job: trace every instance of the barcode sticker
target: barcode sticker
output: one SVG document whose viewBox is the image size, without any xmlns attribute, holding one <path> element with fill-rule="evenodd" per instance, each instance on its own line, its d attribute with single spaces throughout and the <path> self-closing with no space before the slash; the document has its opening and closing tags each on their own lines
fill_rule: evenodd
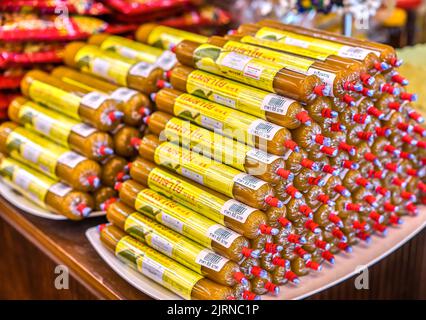
<svg viewBox="0 0 426 320">
<path fill-rule="evenodd" d="M 111 99 L 112 99 L 124 102 L 128 102 L 134 95 L 138 93 L 137 91 L 125 87 L 121 87 L 117 89 L 110 95 Z"/>
<path fill-rule="evenodd" d="M 221 213 L 225 216 L 229 217 L 241 223 L 244 223 L 252 212 L 256 211 L 256 209 L 248 206 L 236 200 L 233 199 L 227 200 L 221 209 Z"/>
<path fill-rule="evenodd" d="M 172 257 L 173 247 L 173 245 L 166 239 L 156 234 L 152 233 L 151 233 L 149 237 L 149 242 L 150 246 L 162 253 L 168 256 Z"/>
<path fill-rule="evenodd" d="M 197 255 L 196 259 L 196 263 L 213 270 L 217 272 L 219 272 L 223 267 L 229 260 L 215 253 L 208 249 L 204 249 Z"/>
<path fill-rule="evenodd" d="M 130 71 L 130 75 L 139 76 L 147 78 L 151 72 L 153 70 L 158 67 L 156 65 L 147 63 L 145 62 L 140 62 L 133 66 Z"/>
<path fill-rule="evenodd" d="M 82 123 L 78 124 L 77 124 L 72 127 L 72 131 L 77 134 L 83 137 L 87 137 L 96 132 L 96 128 L 95 130 L 92 126 Z"/>
<path fill-rule="evenodd" d="M 370 50 L 358 47 L 346 46 L 341 46 L 343 47 L 339 50 L 338 55 L 341 57 L 349 58 L 357 60 L 364 60 L 367 55 L 371 53 L 375 54 L 376 56 L 380 57 L 380 53 L 377 51 Z"/>
<path fill-rule="evenodd" d="M 176 232 L 182 233 L 184 224 L 180 221 L 175 218 L 164 212 L 162 212 L 161 216 L 161 220 L 163 224 L 167 226 L 173 230 L 178 231 Z"/>
<path fill-rule="evenodd" d="M 82 98 L 81 103 L 82 104 L 90 108 L 94 109 L 98 109 L 102 104 L 108 97 L 105 95 L 101 93 L 95 91 L 87 94 Z"/>
<path fill-rule="evenodd" d="M 202 115 L 201 116 L 201 122 L 202 126 L 214 131 L 223 131 L 223 123 L 220 122 L 206 116 Z"/>
<path fill-rule="evenodd" d="M 165 271 L 165 268 L 159 263 L 146 256 L 145 255 L 142 259 L 141 264 L 142 264 L 141 268 L 139 268 L 144 275 L 152 279 L 161 284 L 163 283 L 163 275 Z"/>
<path fill-rule="evenodd" d="M 274 124 L 273 124 L 261 119 L 257 119 L 251 123 L 247 131 L 252 135 L 254 135 L 267 140 L 272 140 L 277 132 L 281 129 L 283 128 L 279 126 Z"/>
<path fill-rule="evenodd" d="M 167 50 L 162 53 L 162 54 L 157 60 L 155 63 L 157 66 L 166 71 L 167 71 L 173 68 L 177 62 L 177 60 L 176 55 L 172 52 Z"/>
<path fill-rule="evenodd" d="M 59 182 L 53 185 L 49 188 L 49 192 L 53 193 L 58 196 L 60 197 L 64 197 L 64 196 L 72 191 L 72 188 L 65 184 Z"/>
<path fill-rule="evenodd" d="M 262 102 L 261 109 L 270 112 L 278 114 L 284 115 L 287 113 L 289 106 L 296 101 L 288 98 L 287 98 L 274 94 L 268 94 L 264 99 Z"/>
<path fill-rule="evenodd" d="M 213 97 L 213 101 L 222 105 L 224 105 L 235 109 L 236 105 L 236 101 L 235 100 L 221 95 L 216 93 L 215 93 L 211 96 Z"/>
<path fill-rule="evenodd" d="M 280 158 L 279 156 L 273 155 L 256 148 L 253 148 L 247 152 L 246 156 L 248 156 L 262 163 L 270 164 L 274 161 Z"/>
<path fill-rule="evenodd" d="M 63 154 L 59 157 L 58 162 L 67 166 L 71 168 L 75 168 L 79 163 L 87 159 L 87 158 L 84 157 L 72 151 L 70 151 Z"/>
<path fill-rule="evenodd" d="M 241 173 L 237 175 L 236 175 L 233 180 L 234 182 L 251 189 L 254 190 L 258 190 L 259 188 L 267 183 L 264 181 L 255 177 L 245 173 Z"/>
<path fill-rule="evenodd" d="M 217 224 L 215 224 L 209 228 L 207 232 L 207 236 L 211 239 L 219 243 L 223 246 L 227 248 L 229 248 L 235 240 L 236 239 L 241 236 L 240 234 L 233 231 L 221 225 Z"/>
<path fill-rule="evenodd" d="M 235 52 L 230 52 L 225 55 L 221 61 L 221 64 L 226 67 L 237 70 L 242 71 L 244 71 L 245 66 L 254 58 L 246 56 Z"/>
<path fill-rule="evenodd" d="M 331 89 L 333 89 L 334 85 L 335 77 L 336 79 L 336 74 L 334 73 L 321 70 L 320 70 L 316 68 L 312 67 L 308 69 L 307 74 L 311 75 L 315 75 L 319 77 L 321 80 L 323 82 L 331 87 Z M 334 97 L 333 92 L 334 90 L 331 90 L 332 97 L 333 95 Z"/>
<path fill-rule="evenodd" d="M 181 174 L 186 177 L 194 181 L 195 181 L 200 184 L 204 185 L 204 180 L 203 176 L 186 168 L 182 167 L 181 168 Z"/>
</svg>

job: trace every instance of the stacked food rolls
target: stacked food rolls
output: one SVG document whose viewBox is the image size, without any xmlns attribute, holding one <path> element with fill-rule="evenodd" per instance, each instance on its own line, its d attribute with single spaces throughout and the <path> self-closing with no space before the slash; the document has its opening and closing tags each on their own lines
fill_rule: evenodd
<svg viewBox="0 0 426 320">
<path fill-rule="evenodd" d="M 392 47 L 262 20 L 257 24 L 243 25 L 223 37 L 206 37 L 154 24 L 142 25 L 135 34 L 136 41 L 103 34 L 91 37 L 87 43 L 72 43 L 65 50 L 65 67 L 56 68 L 51 75 L 32 75 L 24 82 L 37 88 L 23 90 L 27 99 L 16 100 L 13 120 L 51 140 L 48 131 L 32 120 L 40 108 L 50 108 L 44 117 L 53 123 L 58 117 L 52 112 L 64 113 L 64 102 L 50 99 L 43 103 L 43 90 L 59 89 L 74 105 L 65 112 L 70 119 L 55 143 L 100 164 L 99 185 L 93 192 L 94 203 L 107 213 L 108 224 L 99 228 L 101 242 L 120 259 L 185 299 L 259 299 L 262 294 L 279 294 L 281 284 L 299 284 L 308 273 L 321 271 L 323 264 L 335 264 L 335 255 L 349 255 L 358 243 L 372 241 L 375 235 L 384 236 L 406 216 L 418 214 L 417 203 L 425 200 L 425 130 L 422 125 L 423 119 L 410 105 L 417 95 L 405 91 L 407 80 L 396 72 L 400 62 Z M 87 141 L 93 141 L 90 147 L 82 147 L 79 128 L 75 122 L 94 127 Z M 91 99 L 83 97 L 94 92 L 103 97 L 101 107 L 91 108 Z M 60 170 L 50 177 L 66 183 L 67 176 Z M 5 151 L 12 157 L 25 156 L 5 144 Z M 7 132 L 13 132 L 14 126 L 7 126 Z M 18 109 L 26 104 L 25 112 Z"/>
</svg>

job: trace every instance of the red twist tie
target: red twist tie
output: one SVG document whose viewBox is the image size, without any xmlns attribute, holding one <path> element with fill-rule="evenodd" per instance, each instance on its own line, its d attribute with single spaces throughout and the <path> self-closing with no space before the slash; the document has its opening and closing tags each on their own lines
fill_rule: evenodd
<svg viewBox="0 0 426 320">
<path fill-rule="evenodd" d="M 319 134 L 318 133 L 315 137 L 315 142 L 322 145 L 324 142 L 325 137 L 323 135 Z"/>
<path fill-rule="evenodd" d="M 398 168 L 396 163 L 387 163 L 386 165 L 385 163 L 385 167 L 388 171 L 389 170 L 393 172 L 397 172 Z"/>
<path fill-rule="evenodd" d="M 320 150 L 321 152 L 327 154 L 325 155 L 333 156 L 335 155 L 337 151 L 336 149 L 332 147 L 324 146 L 322 145 L 320 148 Z"/>
<path fill-rule="evenodd" d="M 376 136 L 386 137 L 389 131 L 389 127 L 385 127 L 387 126 L 383 127 L 376 127 L 375 129 L 375 133 L 378 135 Z"/>
<path fill-rule="evenodd" d="M 406 78 L 397 73 L 396 73 L 392 75 L 391 80 L 394 82 L 398 82 L 396 83 L 402 84 L 406 82 Z"/>
<path fill-rule="evenodd" d="M 384 225 L 379 223 L 375 223 L 374 225 L 373 223 L 373 229 L 381 233 L 382 233 L 386 232 L 387 228 L 388 227 Z"/>
<path fill-rule="evenodd" d="M 389 221 L 391 224 L 395 224 L 397 225 L 401 223 L 401 221 L 400 217 L 397 216 L 392 214 L 392 215 L 389 216 Z"/>
<path fill-rule="evenodd" d="M 308 184 L 311 185 L 318 185 L 318 184 L 321 179 L 321 177 L 309 177 L 308 180 Z"/>
<path fill-rule="evenodd" d="M 298 191 L 293 185 L 289 185 L 286 189 L 286 193 L 292 197 L 293 199 L 295 196 L 295 195 Z"/>
<path fill-rule="evenodd" d="M 252 266 L 251 269 L 251 274 L 257 277 L 261 277 L 260 276 L 263 270 L 261 267 L 257 266 Z"/>
<path fill-rule="evenodd" d="M 280 217 L 279 219 L 278 217 L 278 221 L 283 227 L 287 227 L 290 223 L 291 225 L 291 223 L 288 219 L 284 217 Z"/>
<path fill-rule="evenodd" d="M 310 231 L 315 232 L 315 231 L 318 227 L 320 225 L 316 224 L 313 220 L 309 220 L 305 223 L 305 227 L 310 230 Z"/>
<path fill-rule="evenodd" d="M 415 194 L 406 191 L 402 191 L 401 194 L 400 194 L 403 199 L 407 200 L 411 200 L 414 195 Z"/>
<path fill-rule="evenodd" d="M 297 278 L 298 280 L 298 276 L 292 271 L 287 271 L 285 274 L 285 278 L 291 282 L 294 282 Z"/>
<path fill-rule="evenodd" d="M 371 205 L 376 202 L 377 199 L 372 195 L 368 195 L 364 197 L 364 200 Z"/>
<path fill-rule="evenodd" d="M 345 210 L 350 211 L 359 212 L 361 208 L 361 205 L 360 204 L 350 203 L 346 203 L 345 206 Z"/>
<path fill-rule="evenodd" d="M 389 144 L 389 145 L 384 146 L 384 151 L 388 153 L 394 154 L 395 152 L 396 150 L 397 152 L 397 148 L 392 145 Z"/>
<path fill-rule="evenodd" d="M 362 240 L 364 241 L 370 238 L 371 237 L 369 233 L 362 231 L 356 234 L 356 236 Z"/>
<path fill-rule="evenodd" d="M 357 137 L 362 140 L 367 141 L 369 141 L 371 138 L 373 134 L 372 132 L 357 132 Z"/>
<path fill-rule="evenodd" d="M 394 212 L 396 208 L 397 207 L 389 202 L 385 202 L 387 203 L 384 203 L 384 210 L 388 212 Z"/>
<path fill-rule="evenodd" d="M 287 240 L 291 243 L 298 244 L 300 241 L 301 236 L 296 234 L 290 234 L 287 236 Z"/>
<path fill-rule="evenodd" d="M 265 284 L 264 288 L 269 292 L 275 293 L 277 289 L 277 286 L 271 282 L 269 281 L 268 280 Z"/>
<path fill-rule="evenodd" d="M 362 231 L 364 231 L 366 227 L 367 223 L 365 221 L 363 222 L 362 223 L 357 220 L 355 220 L 352 225 L 354 229 Z"/>
<path fill-rule="evenodd" d="M 397 177 L 394 177 L 392 180 L 392 184 L 400 187 L 404 185 L 403 184 L 406 182 L 404 180 Z"/>
<path fill-rule="evenodd" d="M 347 169 L 351 169 L 354 164 L 354 162 L 350 160 L 343 160 L 343 167 Z"/>
<path fill-rule="evenodd" d="M 286 148 L 291 150 L 294 151 L 296 150 L 298 146 L 297 143 L 292 140 L 286 140 L 284 143 L 284 147 L 286 147 Z"/>
<path fill-rule="evenodd" d="M 394 110 L 400 112 L 401 110 L 401 104 L 398 102 L 390 102 L 389 104 L 388 102 L 388 107 L 390 110 Z"/>
<path fill-rule="evenodd" d="M 364 154 L 364 159 L 369 162 L 374 162 L 377 158 L 377 156 L 372 153 L 370 153 L 368 152 Z"/>
<path fill-rule="evenodd" d="M 410 168 L 406 170 L 406 173 L 411 176 L 417 177 L 418 175 L 418 171 L 416 169 Z"/>
<path fill-rule="evenodd" d="M 401 100 L 408 101 L 413 101 L 413 99 L 416 95 L 412 93 L 402 92 L 399 97 Z M 420 115 L 419 116 L 420 118 Z"/>
<path fill-rule="evenodd" d="M 341 224 L 342 222 L 341 218 L 337 215 L 332 213 L 328 216 L 329 221 L 330 221 L 335 224 Z"/>
<path fill-rule="evenodd" d="M 347 94 L 346 93 L 343 97 L 343 102 L 344 102 L 350 105 L 353 105 L 355 100 L 354 98 Z"/>
<path fill-rule="evenodd" d="M 418 145 L 416 146 L 422 149 L 426 149 L 426 141 L 418 141 L 416 145 Z"/>
<path fill-rule="evenodd" d="M 307 205 L 300 205 L 299 208 L 299 212 L 303 214 L 307 217 L 309 217 L 312 213 L 313 212 L 311 208 Z"/>
<path fill-rule="evenodd" d="M 339 122 L 335 122 L 331 124 L 330 127 L 331 131 L 334 132 L 342 132 L 341 125 L 341 123 Z"/>
<path fill-rule="evenodd" d="M 243 255 L 244 256 L 247 258 L 251 257 L 251 255 L 253 251 L 253 249 L 247 247 L 243 247 L 241 251 L 241 252 Z"/>
<path fill-rule="evenodd" d="M 236 272 L 233 274 L 233 278 L 239 283 L 240 283 L 246 279 L 243 273 L 241 272 Z"/>
<path fill-rule="evenodd" d="M 334 191 L 340 194 L 343 194 L 347 189 L 342 185 L 338 185 L 334 187 Z"/>
<path fill-rule="evenodd" d="M 270 242 L 266 242 L 268 243 L 265 243 L 265 249 L 264 247 L 265 252 L 274 254 L 278 252 L 277 248 L 278 246 L 279 245 Z"/>
<path fill-rule="evenodd" d="M 426 192 L 426 184 L 421 181 L 418 183 L 418 187 L 422 192 Z"/>
<path fill-rule="evenodd" d="M 404 142 L 408 144 L 412 144 L 414 139 L 414 138 L 407 134 L 405 135 L 400 139 Z"/>
<path fill-rule="evenodd" d="M 307 262 L 306 265 L 309 268 L 313 270 L 318 271 L 320 268 L 320 264 L 318 264 L 318 263 L 311 260 Z"/>
<path fill-rule="evenodd" d="M 317 198 L 317 200 L 325 204 L 327 204 L 330 199 L 328 195 L 324 194 L 320 194 Z"/>
<path fill-rule="evenodd" d="M 322 170 L 324 173 L 333 174 L 337 169 L 327 164 L 322 168 Z"/>
<path fill-rule="evenodd" d="M 353 117 L 353 119 L 356 123 L 361 124 L 365 124 L 366 118 L 367 120 L 367 115 L 365 114 L 355 114 Z"/>
<path fill-rule="evenodd" d="M 400 154 L 400 158 L 403 159 L 407 159 L 407 160 L 411 159 L 412 156 L 413 155 L 407 152 L 401 151 Z"/>
<path fill-rule="evenodd" d="M 272 263 L 277 266 L 284 267 L 286 266 L 286 260 L 278 256 L 275 256 L 274 258 L 273 256 Z"/>
<path fill-rule="evenodd" d="M 324 108 L 321 110 L 321 114 L 323 118 L 333 118 L 332 116 L 332 112 L 333 110 L 329 108 Z"/>
<path fill-rule="evenodd" d="M 334 260 L 334 255 L 329 251 L 323 251 L 321 254 L 321 255 L 325 260 L 330 261 Z"/>
<path fill-rule="evenodd" d="M 339 228 L 335 228 L 334 230 L 333 228 L 332 235 L 340 240 L 343 238 L 344 238 L 344 234 Z"/>
<path fill-rule="evenodd" d="M 369 182 L 366 178 L 360 177 L 356 179 L 355 182 L 358 185 L 365 187 L 370 184 L 369 183 Z"/>
<path fill-rule="evenodd" d="M 417 207 L 414 203 L 411 202 L 404 207 L 411 213 L 417 213 L 418 208 Z"/>
<path fill-rule="evenodd" d="M 413 128 L 413 131 L 418 134 L 422 136 L 426 136 L 426 129 L 421 126 L 416 124 Z"/>
<path fill-rule="evenodd" d="M 382 218 L 382 216 L 378 213 L 376 211 L 372 211 L 371 213 L 370 211 L 369 218 L 376 222 L 379 222 Z"/>
<path fill-rule="evenodd" d="M 273 228 L 272 227 L 265 224 L 261 224 L 259 227 L 259 229 L 263 235 L 264 234 L 270 235 L 272 231 Z"/>
<path fill-rule="evenodd" d="M 377 186 L 376 190 L 375 188 L 376 193 L 377 193 L 383 196 L 386 196 L 388 192 L 389 192 L 387 188 L 381 186 Z"/>
<path fill-rule="evenodd" d="M 409 130 L 410 126 L 409 124 L 401 122 L 400 121 L 397 125 L 397 128 L 402 131 L 407 132 Z"/>
<path fill-rule="evenodd" d="M 312 121 L 312 120 L 309 115 L 308 112 L 304 111 L 299 112 L 296 116 L 296 119 L 300 121 L 303 125 L 304 124 L 307 122 Z"/>
<path fill-rule="evenodd" d="M 246 290 L 243 293 L 243 300 L 255 300 L 257 296 L 256 294 L 250 291 Z"/>
<path fill-rule="evenodd" d="M 346 251 L 349 246 L 348 243 L 344 242 L 339 242 L 337 245 L 338 248 L 342 250 Z"/>
<path fill-rule="evenodd" d="M 310 160 L 311 159 L 304 158 L 301 162 L 301 166 L 302 166 L 308 169 L 312 169 L 313 165 L 314 165 L 314 161 Z"/>
<path fill-rule="evenodd" d="M 383 114 L 384 113 L 375 107 L 372 106 L 368 108 L 367 111 L 368 114 L 377 118 L 380 118 Z"/>
<path fill-rule="evenodd" d="M 316 241 L 315 239 L 315 245 L 316 247 L 324 250 L 328 247 L 329 247 L 329 244 L 325 241 L 317 239 Z"/>
<path fill-rule="evenodd" d="M 307 254 L 307 250 L 306 252 L 302 247 L 299 246 L 295 248 L 294 251 L 295 253 L 301 257 L 302 257 Z"/>
</svg>

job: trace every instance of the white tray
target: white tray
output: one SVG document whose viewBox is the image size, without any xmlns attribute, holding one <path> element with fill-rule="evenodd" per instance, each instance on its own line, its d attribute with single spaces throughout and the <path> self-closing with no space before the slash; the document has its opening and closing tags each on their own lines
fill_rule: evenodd
<svg viewBox="0 0 426 320">
<path fill-rule="evenodd" d="M 43 218 L 47 219 L 56 220 L 68 220 L 68 218 L 64 216 L 51 212 L 46 209 L 39 206 L 33 202 L 27 199 L 21 194 L 14 190 L 0 179 L 0 195 L 13 205 L 29 214 Z M 105 211 L 93 211 L 88 217 L 96 217 L 101 216 L 106 214 Z"/>
<path fill-rule="evenodd" d="M 323 270 L 319 272 L 312 272 L 307 276 L 301 278 L 301 283 L 297 286 L 287 285 L 281 286 L 281 290 L 278 296 L 264 295 L 260 298 L 264 300 L 294 300 L 303 299 L 307 297 L 331 287 L 357 274 L 359 266 L 369 267 L 388 255 L 403 245 L 423 229 L 426 225 L 426 208 L 422 206 L 419 216 L 415 217 L 403 217 L 404 222 L 401 226 L 390 229 L 387 237 L 373 236 L 371 244 L 367 245 L 363 244 L 354 246 L 352 254 L 339 254 L 335 256 L 335 265 L 323 264 Z M 153 298 L 166 300 L 175 299 L 183 299 L 139 273 L 134 270 L 117 259 L 114 254 L 103 246 L 99 238 L 99 234 L 95 226 L 87 230 L 86 235 L 92 245 L 105 262 L 124 279 L 133 286 Z"/>
<path fill-rule="evenodd" d="M 146 294 L 155 299 L 162 300 L 182 300 L 182 298 L 174 293 L 141 274 L 122 262 L 109 250 L 101 243 L 97 227 L 91 227 L 86 232 L 86 236 L 91 244 L 104 261 L 118 274 L 131 285 Z"/>
</svg>

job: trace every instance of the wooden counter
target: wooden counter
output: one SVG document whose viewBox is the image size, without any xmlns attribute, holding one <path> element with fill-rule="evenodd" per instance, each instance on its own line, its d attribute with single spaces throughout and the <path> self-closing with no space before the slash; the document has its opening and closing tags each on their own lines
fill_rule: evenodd
<svg viewBox="0 0 426 320">
<path fill-rule="evenodd" d="M 80 222 L 44 220 L 19 211 L 0 197 L 0 276 L 0 299 L 150 299 L 148 297 L 131 286 L 117 275 L 104 263 L 91 246 L 85 236 L 85 230 L 106 220 L 102 218 L 88 219 Z M 315 299 L 426 299 L 426 231 L 424 230 L 405 245 L 370 269 L 370 290 L 355 290 L 354 280 L 350 279 L 310 298 Z M 67 266 L 70 272 L 69 290 L 57 290 L 54 285 L 56 276 L 55 267 L 59 264 Z"/>
</svg>

